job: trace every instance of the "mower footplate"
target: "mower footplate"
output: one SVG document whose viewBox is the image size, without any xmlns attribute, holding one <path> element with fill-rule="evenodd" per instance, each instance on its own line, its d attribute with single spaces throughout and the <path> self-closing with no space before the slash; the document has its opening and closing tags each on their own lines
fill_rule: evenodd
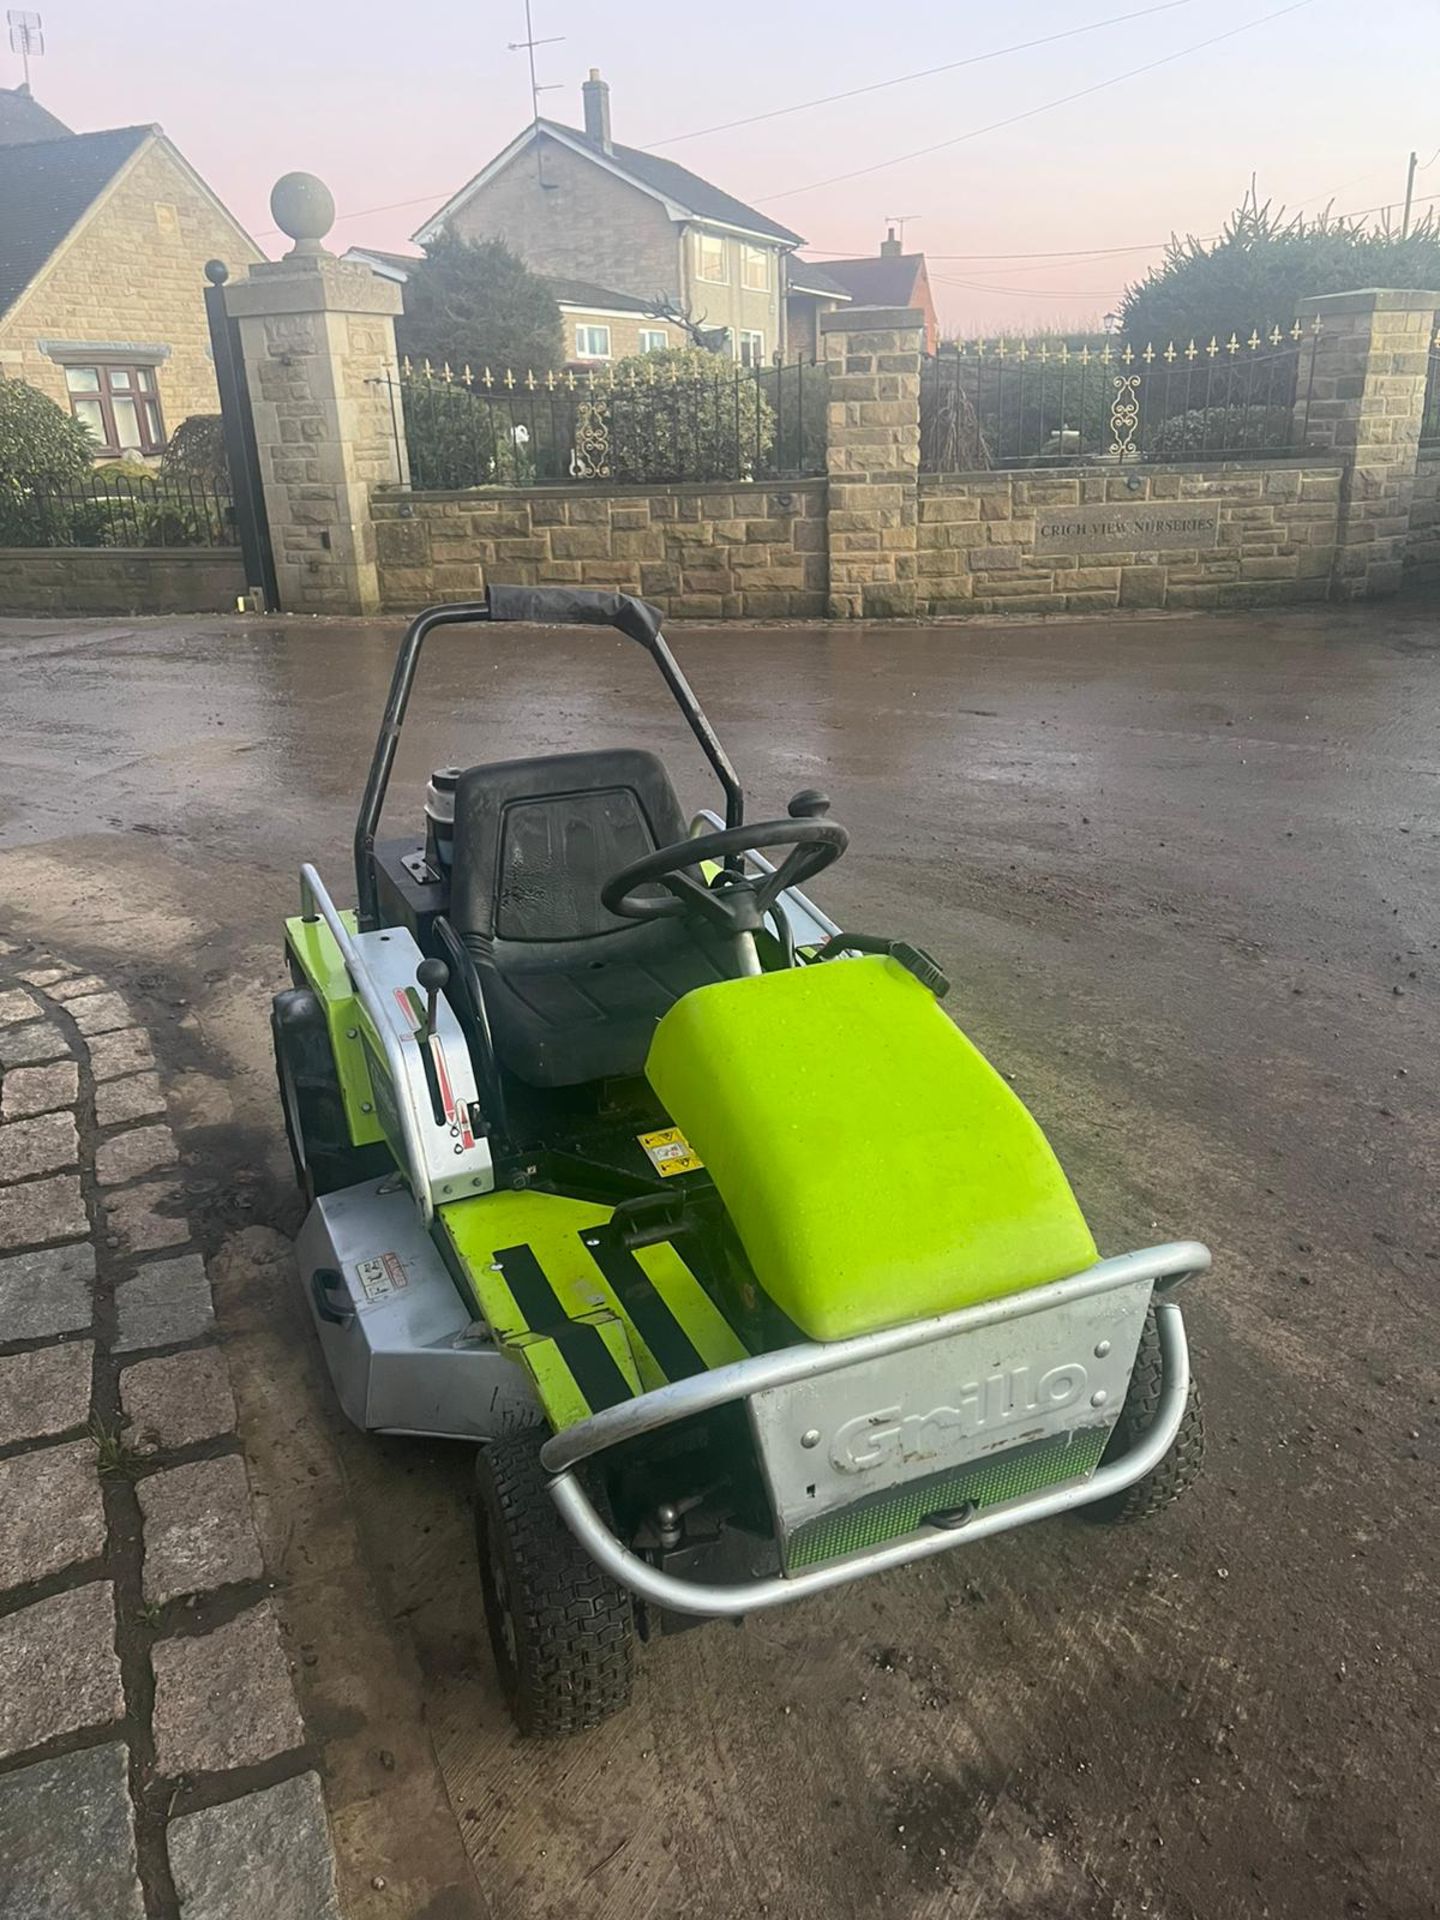
<svg viewBox="0 0 1440 1920">
<path fill-rule="evenodd" d="M 499 1192 L 441 1207 L 438 1216 L 455 1261 L 499 1347 L 521 1363 L 553 1428 L 559 1432 L 627 1399 L 748 1357 L 748 1351 L 722 1308 L 674 1245 L 665 1242 L 631 1249 L 611 1225 L 611 1208 L 543 1192 Z"/>
</svg>

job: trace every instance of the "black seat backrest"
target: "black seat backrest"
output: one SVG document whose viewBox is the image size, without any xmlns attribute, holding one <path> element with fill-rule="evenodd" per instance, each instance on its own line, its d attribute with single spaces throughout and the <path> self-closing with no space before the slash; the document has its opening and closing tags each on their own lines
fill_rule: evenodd
<svg viewBox="0 0 1440 1920">
<path fill-rule="evenodd" d="M 686 838 L 686 821 L 663 765 L 655 755 L 631 748 L 515 760 L 468 769 L 457 781 L 450 917 L 459 934 L 509 942 L 536 943 L 577 940 L 634 926 L 611 914 L 600 904 L 600 887 L 619 869 L 648 852 Z"/>
</svg>

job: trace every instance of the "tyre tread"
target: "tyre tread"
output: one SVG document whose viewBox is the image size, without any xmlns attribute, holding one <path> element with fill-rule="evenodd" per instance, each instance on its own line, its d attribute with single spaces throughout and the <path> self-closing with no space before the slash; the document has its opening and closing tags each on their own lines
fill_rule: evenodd
<svg viewBox="0 0 1440 1920">
<path fill-rule="evenodd" d="M 566 1734 L 594 1727 L 629 1703 L 633 1684 L 634 1642 L 630 1596 L 598 1568 L 559 1516 L 548 1493 L 536 1435 L 523 1435 L 491 1442 L 477 1457 L 477 1529 L 483 1559 L 488 1525 L 497 1520 L 502 1528 L 517 1654 L 512 1668 L 498 1643 L 495 1649 L 517 1721 L 524 1732 L 546 1735 Z M 498 1623 L 491 1622 L 491 1642 L 499 1642 Z"/>
</svg>

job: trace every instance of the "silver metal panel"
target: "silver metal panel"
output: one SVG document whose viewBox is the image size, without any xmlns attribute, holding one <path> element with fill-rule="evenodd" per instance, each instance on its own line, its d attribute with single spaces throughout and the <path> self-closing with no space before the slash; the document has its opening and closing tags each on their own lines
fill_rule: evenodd
<svg viewBox="0 0 1440 1920">
<path fill-rule="evenodd" d="M 408 1102 L 432 1204 L 494 1190 L 494 1173 L 488 1139 L 473 1132 L 468 1108 L 478 1099 L 473 1069 L 463 1031 L 443 994 L 437 997 L 435 1033 L 426 1041 L 421 1040 L 422 1021 L 415 1012 L 416 971 L 425 957 L 407 928 L 395 927 L 353 935 L 353 949 L 375 989 L 378 1017 L 387 1028 L 386 1060 L 398 1059 L 401 1077 L 391 1085 L 396 1103 Z M 428 1048 L 444 1102 L 445 1120 L 435 1120 L 422 1047 Z M 366 1013 L 378 1025 L 377 1015 L 367 1004 Z"/>
<path fill-rule="evenodd" d="M 1180 1310 L 1172 1301 L 1157 1302 L 1157 1321 L 1163 1362 L 1163 1383 L 1153 1425 L 1142 1440 L 1087 1478 L 986 1509 L 960 1528 L 926 1528 L 904 1538 L 800 1572 L 730 1584 L 692 1582 L 661 1571 L 626 1548 L 600 1517 L 572 1469 L 559 1474 L 550 1484 L 550 1493 L 568 1526 L 598 1565 L 624 1586 L 658 1606 L 696 1615 L 738 1617 L 836 1587 L 850 1580 L 940 1554 L 1015 1527 L 1064 1513 L 1123 1490 L 1158 1466 L 1178 1436 L 1189 1387 L 1188 1349 Z"/>
<path fill-rule="evenodd" d="M 336 1390 L 347 1417 L 358 1427 L 484 1441 L 541 1423 L 542 1416 L 522 1368 L 496 1350 L 483 1323 L 474 1319 L 418 1217 L 410 1196 L 391 1176 L 321 1197 L 309 1213 L 296 1245 L 302 1280 Z M 347 1317 L 343 1326 L 321 1316 L 313 1276 L 328 1269 L 343 1276 L 344 1294 L 333 1286 L 324 1298 Z"/>
<path fill-rule="evenodd" d="M 1023 1445 L 1070 1432 L 1113 1425 L 1122 1405 L 1152 1289 L 1149 1279 L 1060 1303 L 1044 1311 L 960 1332 L 903 1353 L 882 1355 L 843 1371 L 789 1383 L 751 1395 L 746 1406 L 782 1543 L 800 1526 L 874 1494 Z"/>
<path fill-rule="evenodd" d="M 1157 1293 L 1209 1268 L 1212 1256 L 1202 1243 L 1193 1241 L 1168 1244 L 1111 1258 L 1050 1285 L 837 1342 L 801 1344 L 752 1357 L 661 1387 L 602 1411 L 550 1438 L 541 1455 L 548 1472 L 561 1473 L 601 1450 L 710 1409 L 792 1382 L 834 1373 L 882 1355 L 905 1352 L 959 1332 L 1027 1318 L 1059 1304 L 1142 1282 L 1154 1283 Z"/>
</svg>

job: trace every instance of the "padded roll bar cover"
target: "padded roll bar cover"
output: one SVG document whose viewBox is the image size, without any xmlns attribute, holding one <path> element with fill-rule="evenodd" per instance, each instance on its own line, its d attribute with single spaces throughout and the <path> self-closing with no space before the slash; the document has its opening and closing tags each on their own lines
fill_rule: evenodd
<svg viewBox="0 0 1440 1920">
<path fill-rule="evenodd" d="M 643 644 L 650 645 L 660 634 L 662 616 L 659 609 L 638 597 L 622 593 L 565 586 L 539 587 L 491 585 L 488 590 L 490 617 L 493 622 L 526 622 L 538 624 L 588 624 L 609 625 Z"/>
</svg>

